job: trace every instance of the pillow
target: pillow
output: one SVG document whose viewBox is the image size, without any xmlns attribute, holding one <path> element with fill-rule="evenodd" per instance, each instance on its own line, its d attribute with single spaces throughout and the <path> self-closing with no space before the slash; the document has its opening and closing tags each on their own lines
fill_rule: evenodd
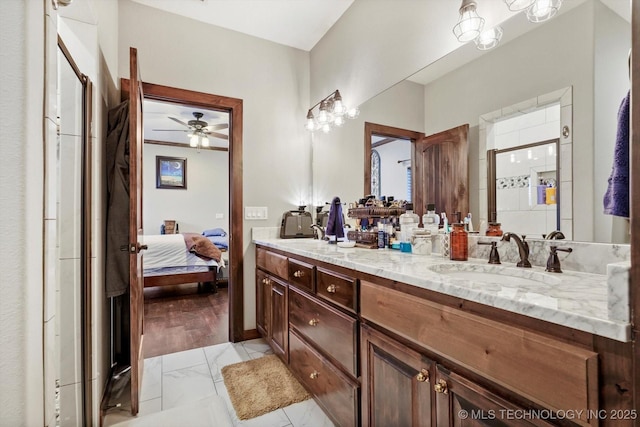
<svg viewBox="0 0 640 427">
<path fill-rule="evenodd" d="M 210 229 L 203 231 L 202 235 L 207 236 L 205 237 L 214 236 L 225 236 L 228 234 L 221 228 L 213 228 L 215 229 Z"/>
</svg>

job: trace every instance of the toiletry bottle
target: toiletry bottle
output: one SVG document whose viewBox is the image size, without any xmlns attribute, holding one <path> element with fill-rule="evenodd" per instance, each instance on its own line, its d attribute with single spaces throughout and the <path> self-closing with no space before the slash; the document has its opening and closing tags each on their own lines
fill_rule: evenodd
<svg viewBox="0 0 640 427">
<path fill-rule="evenodd" d="M 177 222 L 175 225 L 175 234 L 179 234 L 179 225 Z"/>
<path fill-rule="evenodd" d="M 445 232 L 445 233 L 449 233 L 450 229 L 449 231 L 448 219 L 447 216 L 445 212 L 442 212 L 441 214 L 442 218 L 443 228 Z"/>
<path fill-rule="evenodd" d="M 453 224 L 453 229 L 450 234 L 450 259 L 458 261 L 466 261 L 468 258 L 468 234 L 464 228 L 464 224 L 459 222 Z"/>
<path fill-rule="evenodd" d="M 408 242 L 411 237 L 413 229 L 419 225 L 419 216 L 413 212 L 413 204 L 408 202 L 405 206 L 405 213 L 401 214 L 399 218 L 400 228 L 400 240 L 403 242 Z"/>
<path fill-rule="evenodd" d="M 546 190 L 547 186 L 544 183 L 544 182 L 543 178 L 539 178 L 539 182 L 537 188 L 537 204 L 546 204 Z"/>
<path fill-rule="evenodd" d="M 160 233 L 162 235 L 166 234 L 165 233 L 165 225 L 163 224 L 161 224 Z"/>
<path fill-rule="evenodd" d="M 486 236 L 494 236 L 498 237 L 503 235 L 503 231 L 501 229 L 501 223 L 494 222 L 490 222 L 488 225 L 487 231 L 486 232 Z"/>
<path fill-rule="evenodd" d="M 552 186 L 550 186 L 546 188 L 546 204 L 549 205 L 556 204 L 556 188 Z"/>
<path fill-rule="evenodd" d="M 435 204 L 427 204 L 427 212 L 422 217 L 423 227 L 428 230 L 430 230 L 431 234 L 433 235 L 437 234 L 440 222 L 440 218 L 435 212 Z"/>
<path fill-rule="evenodd" d="M 466 218 L 466 225 L 465 229 L 469 232 L 473 232 L 474 230 L 472 220 L 472 214 L 470 213 L 469 212 Z"/>
</svg>

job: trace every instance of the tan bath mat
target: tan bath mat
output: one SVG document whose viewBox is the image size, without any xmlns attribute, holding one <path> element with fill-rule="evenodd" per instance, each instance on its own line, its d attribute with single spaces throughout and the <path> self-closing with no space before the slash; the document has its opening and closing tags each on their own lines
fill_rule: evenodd
<svg viewBox="0 0 640 427">
<path fill-rule="evenodd" d="M 275 355 L 269 355 L 260 358 L 234 364 L 223 367 L 221 372 L 232 403 L 239 419 L 244 420 L 256 417 L 283 407 L 308 399 L 310 396 L 279 358 Z"/>
</svg>

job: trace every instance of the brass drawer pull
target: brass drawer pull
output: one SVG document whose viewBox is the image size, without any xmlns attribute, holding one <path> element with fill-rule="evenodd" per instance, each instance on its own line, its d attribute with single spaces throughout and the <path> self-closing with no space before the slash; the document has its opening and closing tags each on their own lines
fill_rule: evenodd
<svg viewBox="0 0 640 427">
<path fill-rule="evenodd" d="M 308 324 L 311 326 L 316 326 L 319 322 L 319 320 L 314 318 L 314 319 L 309 320 Z"/>
<path fill-rule="evenodd" d="M 319 374 L 317 371 L 312 372 L 309 376 L 311 380 L 312 379 L 313 380 L 318 378 Z"/>
<path fill-rule="evenodd" d="M 422 369 L 417 375 L 416 377 L 417 381 L 422 382 L 429 382 L 429 371 L 425 369 Z"/>
<path fill-rule="evenodd" d="M 336 285 L 332 284 L 330 284 L 327 288 L 327 292 L 330 293 L 335 293 L 337 288 Z"/>
<path fill-rule="evenodd" d="M 448 386 L 446 381 L 442 379 L 440 379 L 437 384 L 434 385 L 434 390 L 438 393 L 448 394 Z"/>
<path fill-rule="evenodd" d="M 296 270 L 293 275 L 295 276 L 293 277 L 300 278 L 304 276 L 304 272 L 300 270 Z"/>
</svg>

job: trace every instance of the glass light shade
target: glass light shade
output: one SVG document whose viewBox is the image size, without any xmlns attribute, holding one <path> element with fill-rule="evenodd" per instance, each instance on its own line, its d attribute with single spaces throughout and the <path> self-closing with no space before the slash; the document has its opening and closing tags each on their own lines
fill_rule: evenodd
<svg viewBox="0 0 640 427">
<path fill-rule="evenodd" d="M 323 101 L 320 106 L 320 108 L 317 119 L 318 123 L 322 125 L 323 124 L 327 123 L 327 122 L 329 118 L 328 117 L 326 103 Z"/>
<path fill-rule="evenodd" d="M 474 1 L 464 0 L 460 10 L 460 17 L 458 22 L 453 29 L 454 34 L 459 42 L 467 42 L 473 40 L 481 34 L 485 20 L 478 15 L 476 11 L 476 5 Z"/>
<path fill-rule="evenodd" d="M 331 128 L 329 124 L 330 123 L 326 123 L 324 124 L 323 124 L 321 128 L 324 133 L 328 133 L 329 132 Z"/>
<path fill-rule="evenodd" d="M 359 114 L 359 112 L 360 112 L 358 107 L 352 107 L 346 109 L 346 114 L 348 118 L 352 119 L 356 118 Z"/>
<path fill-rule="evenodd" d="M 311 118 L 307 118 L 306 124 L 305 127 L 308 131 L 312 131 L 315 130 L 315 122 L 312 116 Z"/>
<path fill-rule="evenodd" d="M 504 0 L 507 5 L 509 10 L 512 11 L 518 11 L 523 10 L 531 6 L 536 0 Z"/>
<path fill-rule="evenodd" d="M 503 29 L 498 26 L 487 30 L 483 31 L 475 40 L 476 47 L 481 50 L 488 50 L 493 48 L 497 46 L 501 40 L 503 33 Z"/>
<path fill-rule="evenodd" d="M 193 147 L 197 147 L 198 145 L 198 135 L 194 134 L 192 134 L 190 138 L 190 146 Z"/>
<path fill-rule="evenodd" d="M 334 125 L 339 127 L 343 125 L 344 123 L 344 118 L 341 114 L 340 116 L 335 116 L 333 123 Z"/>
<path fill-rule="evenodd" d="M 558 11 L 562 4 L 562 0 L 537 0 L 527 9 L 526 13 L 527 19 L 531 22 L 537 23 L 539 22 L 543 22 L 553 17 Z"/>
<path fill-rule="evenodd" d="M 209 141 L 208 137 L 203 135 L 201 138 L 201 146 L 204 147 L 209 147 Z"/>
<path fill-rule="evenodd" d="M 342 116 L 344 113 L 344 106 L 341 100 L 342 99 L 337 99 L 334 101 L 333 108 L 333 114 L 337 116 Z"/>
</svg>

